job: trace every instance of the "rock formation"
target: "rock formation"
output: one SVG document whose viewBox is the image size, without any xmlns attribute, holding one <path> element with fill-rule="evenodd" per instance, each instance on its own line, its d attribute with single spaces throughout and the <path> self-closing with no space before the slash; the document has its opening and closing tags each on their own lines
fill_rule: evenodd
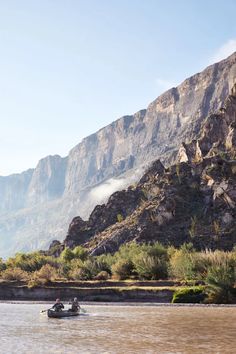
<svg viewBox="0 0 236 354">
<path fill-rule="evenodd" d="M 35 170 L 30 170 L 21 174 L 4 177 L 0 177 L 0 244 L 1 256 L 21 250 L 27 250 L 46 247 L 53 238 L 63 239 L 66 231 L 66 226 L 74 215 L 79 215 L 86 219 L 96 204 L 106 202 L 108 194 L 100 193 L 94 197 L 93 189 L 103 185 L 116 182 L 110 190 L 121 189 L 138 180 L 144 170 L 152 161 L 159 159 L 167 166 L 176 159 L 180 141 L 184 141 L 182 154 L 187 162 L 191 149 L 198 151 L 208 149 L 207 142 L 202 141 L 202 146 L 187 145 L 191 140 L 197 136 L 204 119 L 212 112 L 219 111 L 229 93 L 236 76 L 236 52 L 227 59 L 208 67 L 204 71 L 193 76 L 186 80 L 180 85 L 167 91 L 150 104 L 146 110 L 142 110 L 130 116 L 124 116 L 96 133 L 86 138 L 69 152 L 68 157 L 51 156 L 41 160 Z M 234 137 L 234 133 L 232 126 L 226 142 L 230 145 Z M 214 129 L 218 117 L 212 115 L 212 120 L 208 129 Z"/>
<path fill-rule="evenodd" d="M 138 242 L 146 242 L 159 241 L 163 243 L 178 246 L 186 242 L 192 242 L 197 249 L 232 249 L 236 241 L 236 103 L 236 83 L 219 112 L 211 114 L 204 120 L 198 138 L 187 144 L 183 144 L 178 153 L 179 162 L 165 169 L 159 160 L 155 161 L 140 180 L 137 185 L 113 194 L 106 205 L 96 206 L 88 221 L 83 221 L 80 217 L 73 219 L 61 248 L 68 247 L 72 248 L 78 245 L 83 245 L 88 248 L 93 255 L 117 251 L 121 244 L 134 240 Z"/>
</svg>

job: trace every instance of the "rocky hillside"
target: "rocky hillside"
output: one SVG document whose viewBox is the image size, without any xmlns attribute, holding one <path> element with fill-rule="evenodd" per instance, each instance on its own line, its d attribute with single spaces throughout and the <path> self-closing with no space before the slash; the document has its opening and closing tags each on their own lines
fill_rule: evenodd
<svg viewBox="0 0 236 354">
<path fill-rule="evenodd" d="M 19 174 L 6 177 L 0 177 L 0 246 L 1 252 L 0 256 L 7 255 L 16 251 L 47 247 L 51 240 L 56 238 L 63 239 L 66 232 L 66 226 L 74 215 L 79 215 L 86 219 L 96 204 L 104 202 L 113 191 L 121 189 L 138 180 L 142 174 L 144 168 L 158 157 L 167 167 L 176 157 L 180 140 L 188 143 L 198 133 L 203 120 L 210 112 L 220 109 L 236 76 L 236 52 L 227 59 L 210 66 L 203 71 L 187 79 L 180 85 L 167 91 L 148 106 L 146 110 L 142 110 L 130 116 L 124 116 L 96 133 L 86 138 L 69 152 L 69 157 L 51 156 L 41 160 L 36 168 Z"/>
<path fill-rule="evenodd" d="M 185 242 L 192 242 L 197 249 L 210 248 L 232 249 L 236 242 L 236 82 L 223 106 L 216 113 L 209 115 L 202 125 L 198 138 L 187 144 L 183 144 L 179 150 L 178 157 L 179 162 L 165 169 L 160 160 L 155 161 L 136 185 L 122 191 L 114 193 L 109 199 L 107 204 L 97 205 L 86 222 L 79 217 L 74 218 L 71 224 L 66 238 L 63 244 L 52 244 L 51 252 L 62 249 L 66 246 L 72 248 L 78 245 L 83 245 L 89 248 L 90 252 L 95 255 L 116 251 L 122 243 L 134 240 L 141 242 L 159 241 L 165 244 L 171 244 L 177 246 Z"/>
</svg>

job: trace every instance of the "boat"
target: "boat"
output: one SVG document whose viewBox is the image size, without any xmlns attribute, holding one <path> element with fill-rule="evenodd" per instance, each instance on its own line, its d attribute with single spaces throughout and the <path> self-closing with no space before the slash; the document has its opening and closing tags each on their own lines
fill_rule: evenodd
<svg viewBox="0 0 236 354">
<path fill-rule="evenodd" d="M 48 310 L 47 311 L 47 316 L 50 318 L 61 318 L 68 317 L 77 316 L 79 315 L 79 311 L 73 312 L 74 311 L 65 310 L 59 311 L 55 311 L 50 309 Z"/>
</svg>

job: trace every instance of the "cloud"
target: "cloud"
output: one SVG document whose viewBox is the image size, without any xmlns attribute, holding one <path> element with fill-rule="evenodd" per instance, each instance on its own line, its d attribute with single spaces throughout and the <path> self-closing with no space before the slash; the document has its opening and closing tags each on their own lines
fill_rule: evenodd
<svg viewBox="0 0 236 354">
<path fill-rule="evenodd" d="M 218 49 L 215 53 L 211 58 L 209 61 L 209 64 L 212 64 L 220 61 L 226 58 L 232 54 L 232 53 L 236 51 L 236 39 L 231 39 L 229 40 L 219 48 Z"/>
<path fill-rule="evenodd" d="M 126 175 L 125 177 L 115 178 L 111 178 L 107 180 L 99 185 L 91 189 L 88 196 L 90 202 L 97 204 L 106 202 L 110 196 L 112 194 L 117 191 L 124 189 L 131 185 L 136 184 L 136 182 L 140 179 L 147 167 L 145 164 L 139 168 L 130 171 L 130 174 Z"/>
<path fill-rule="evenodd" d="M 108 198 L 111 194 L 118 190 L 120 190 L 123 188 L 127 187 L 128 184 L 129 186 L 129 181 L 123 178 L 117 179 L 112 178 L 110 179 L 98 186 L 94 188 L 90 191 L 90 197 L 96 201 L 97 203 L 103 201 Z"/>
<path fill-rule="evenodd" d="M 178 84 L 175 82 L 169 81 L 164 79 L 158 78 L 156 78 L 155 82 L 158 87 L 160 90 L 165 91 L 173 87 L 176 87 Z"/>
</svg>

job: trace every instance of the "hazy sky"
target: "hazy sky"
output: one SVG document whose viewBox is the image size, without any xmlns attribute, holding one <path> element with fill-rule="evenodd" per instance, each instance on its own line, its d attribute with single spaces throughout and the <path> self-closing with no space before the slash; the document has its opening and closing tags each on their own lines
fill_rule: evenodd
<svg viewBox="0 0 236 354">
<path fill-rule="evenodd" d="M 179 0 L 173 1 L 147 0 L 30 0 L 0 0 L 0 176 L 34 167 L 39 159 L 50 154 L 67 155 L 68 151 L 83 138 L 123 115 L 130 114 L 145 107 L 162 92 L 212 63 L 236 51 L 236 0 Z"/>
</svg>

